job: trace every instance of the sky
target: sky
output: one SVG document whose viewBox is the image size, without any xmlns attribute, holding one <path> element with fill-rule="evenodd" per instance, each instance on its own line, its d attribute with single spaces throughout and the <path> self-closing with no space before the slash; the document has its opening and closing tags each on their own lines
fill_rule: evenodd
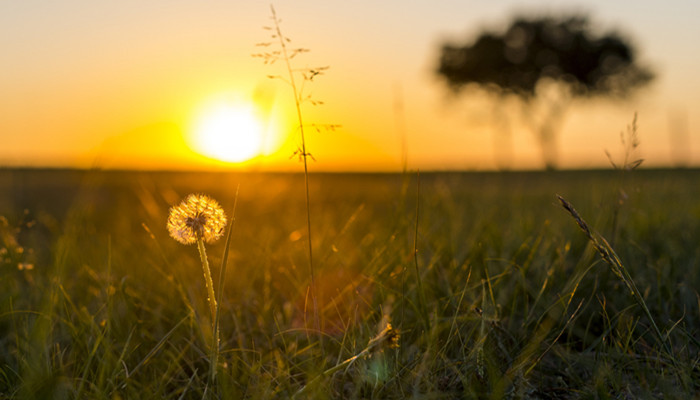
<svg viewBox="0 0 700 400">
<path fill-rule="evenodd" d="M 484 29 L 499 31 L 519 12 L 530 15 L 584 12 L 600 30 L 619 32 L 634 44 L 641 63 L 656 72 L 656 80 L 627 101 L 574 101 L 566 110 L 558 132 L 559 164 L 561 168 L 590 168 L 610 166 L 606 151 L 618 162 L 624 157 L 620 137 L 637 112 L 638 156 L 648 167 L 700 165 L 700 75 L 700 52 L 695 42 L 700 36 L 700 2 L 694 0 L 642 1 L 511 1 L 507 0 L 381 1 L 280 0 L 273 3 L 290 48 L 309 49 L 291 60 L 295 69 L 330 67 L 303 87 L 304 96 L 320 104 L 302 103 L 307 151 L 313 155 L 311 171 L 398 171 L 402 169 L 442 170 L 451 169 L 490 170 L 506 164 L 508 168 L 538 169 L 544 166 L 535 134 L 519 122 L 520 106 L 506 103 L 511 136 L 503 152 L 493 115 L 493 103 L 477 93 L 452 96 L 435 72 L 443 42 L 466 44 Z M 251 55 L 269 49 L 255 44 L 270 42 L 271 10 L 269 1 L 76 1 L 3 0 L 0 5 L 0 166 L 38 166 L 90 168 L 292 170 L 300 168 L 293 155 L 300 141 L 293 94 L 287 80 L 276 78 L 286 73 L 283 61 L 267 64 Z M 244 163 L 218 161 L 197 148 L 198 122 L 220 105 L 251 107 L 262 128 L 260 155 Z M 221 142 L 220 149 L 238 144 Z"/>
</svg>

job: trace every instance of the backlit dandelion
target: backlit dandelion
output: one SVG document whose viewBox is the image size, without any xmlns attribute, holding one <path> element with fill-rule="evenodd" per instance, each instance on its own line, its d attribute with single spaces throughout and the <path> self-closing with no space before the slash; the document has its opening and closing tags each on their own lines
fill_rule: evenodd
<svg viewBox="0 0 700 400">
<path fill-rule="evenodd" d="M 222 235 L 227 222 L 226 216 L 223 210 L 217 202 L 208 196 L 201 194 L 191 194 L 177 206 L 171 208 L 167 224 L 167 228 L 171 236 L 180 243 L 188 245 L 196 243 L 199 237 L 208 243 L 212 243 L 219 239 Z"/>
<path fill-rule="evenodd" d="M 177 206 L 171 208 L 167 224 L 167 228 L 171 236 L 180 243 L 187 245 L 197 243 L 199 253 L 203 269 L 209 304 L 211 314 L 212 328 L 214 339 L 212 346 L 212 356 L 210 361 L 212 381 L 215 377 L 218 356 L 219 336 L 217 318 L 218 309 L 210 270 L 204 242 L 211 243 L 219 239 L 223 234 L 227 221 L 224 211 L 216 201 L 203 194 L 190 194 Z"/>
</svg>

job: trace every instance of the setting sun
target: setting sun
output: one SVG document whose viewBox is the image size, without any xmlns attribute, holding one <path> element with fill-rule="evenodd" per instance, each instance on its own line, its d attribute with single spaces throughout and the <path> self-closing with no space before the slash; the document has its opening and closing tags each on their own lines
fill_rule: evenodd
<svg viewBox="0 0 700 400">
<path fill-rule="evenodd" d="M 263 125 L 256 115 L 253 107 L 239 104 L 233 104 L 221 103 L 207 109 L 197 120 L 190 138 L 191 145 L 195 151 L 204 155 L 221 161 L 232 162 L 243 162 L 261 154 L 263 150 L 263 138 L 264 132 Z"/>
</svg>

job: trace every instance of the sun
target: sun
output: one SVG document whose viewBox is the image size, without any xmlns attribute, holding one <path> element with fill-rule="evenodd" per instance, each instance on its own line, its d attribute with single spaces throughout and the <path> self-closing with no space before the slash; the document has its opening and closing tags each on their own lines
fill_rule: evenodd
<svg viewBox="0 0 700 400">
<path fill-rule="evenodd" d="M 205 156 L 226 162 L 243 162 L 260 155 L 263 151 L 264 128 L 252 105 L 227 103 L 220 103 L 207 107 L 195 123 L 190 140 L 192 146 L 195 151 Z"/>
</svg>

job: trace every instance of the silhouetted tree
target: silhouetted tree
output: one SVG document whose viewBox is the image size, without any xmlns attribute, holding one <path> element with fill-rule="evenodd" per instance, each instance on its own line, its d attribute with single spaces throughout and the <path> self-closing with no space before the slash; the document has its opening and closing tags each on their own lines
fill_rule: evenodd
<svg viewBox="0 0 700 400">
<path fill-rule="evenodd" d="M 455 93 L 475 85 L 496 95 L 501 100 L 508 96 L 517 96 L 524 106 L 524 119 L 537 134 L 546 168 L 556 168 L 556 128 L 566 107 L 571 99 L 598 96 L 613 98 L 625 98 L 635 89 L 651 81 L 654 77 L 650 70 L 638 65 L 633 47 L 614 32 L 598 36 L 592 32 L 587 18 L 582 15 L 563 18 L 544 17 L 531 19 L 517 17 L 502 34 L 484 32 L 474 41 L 465 45 L 444 44 L 442 48 L 437 72 Z"/>
</svg>

